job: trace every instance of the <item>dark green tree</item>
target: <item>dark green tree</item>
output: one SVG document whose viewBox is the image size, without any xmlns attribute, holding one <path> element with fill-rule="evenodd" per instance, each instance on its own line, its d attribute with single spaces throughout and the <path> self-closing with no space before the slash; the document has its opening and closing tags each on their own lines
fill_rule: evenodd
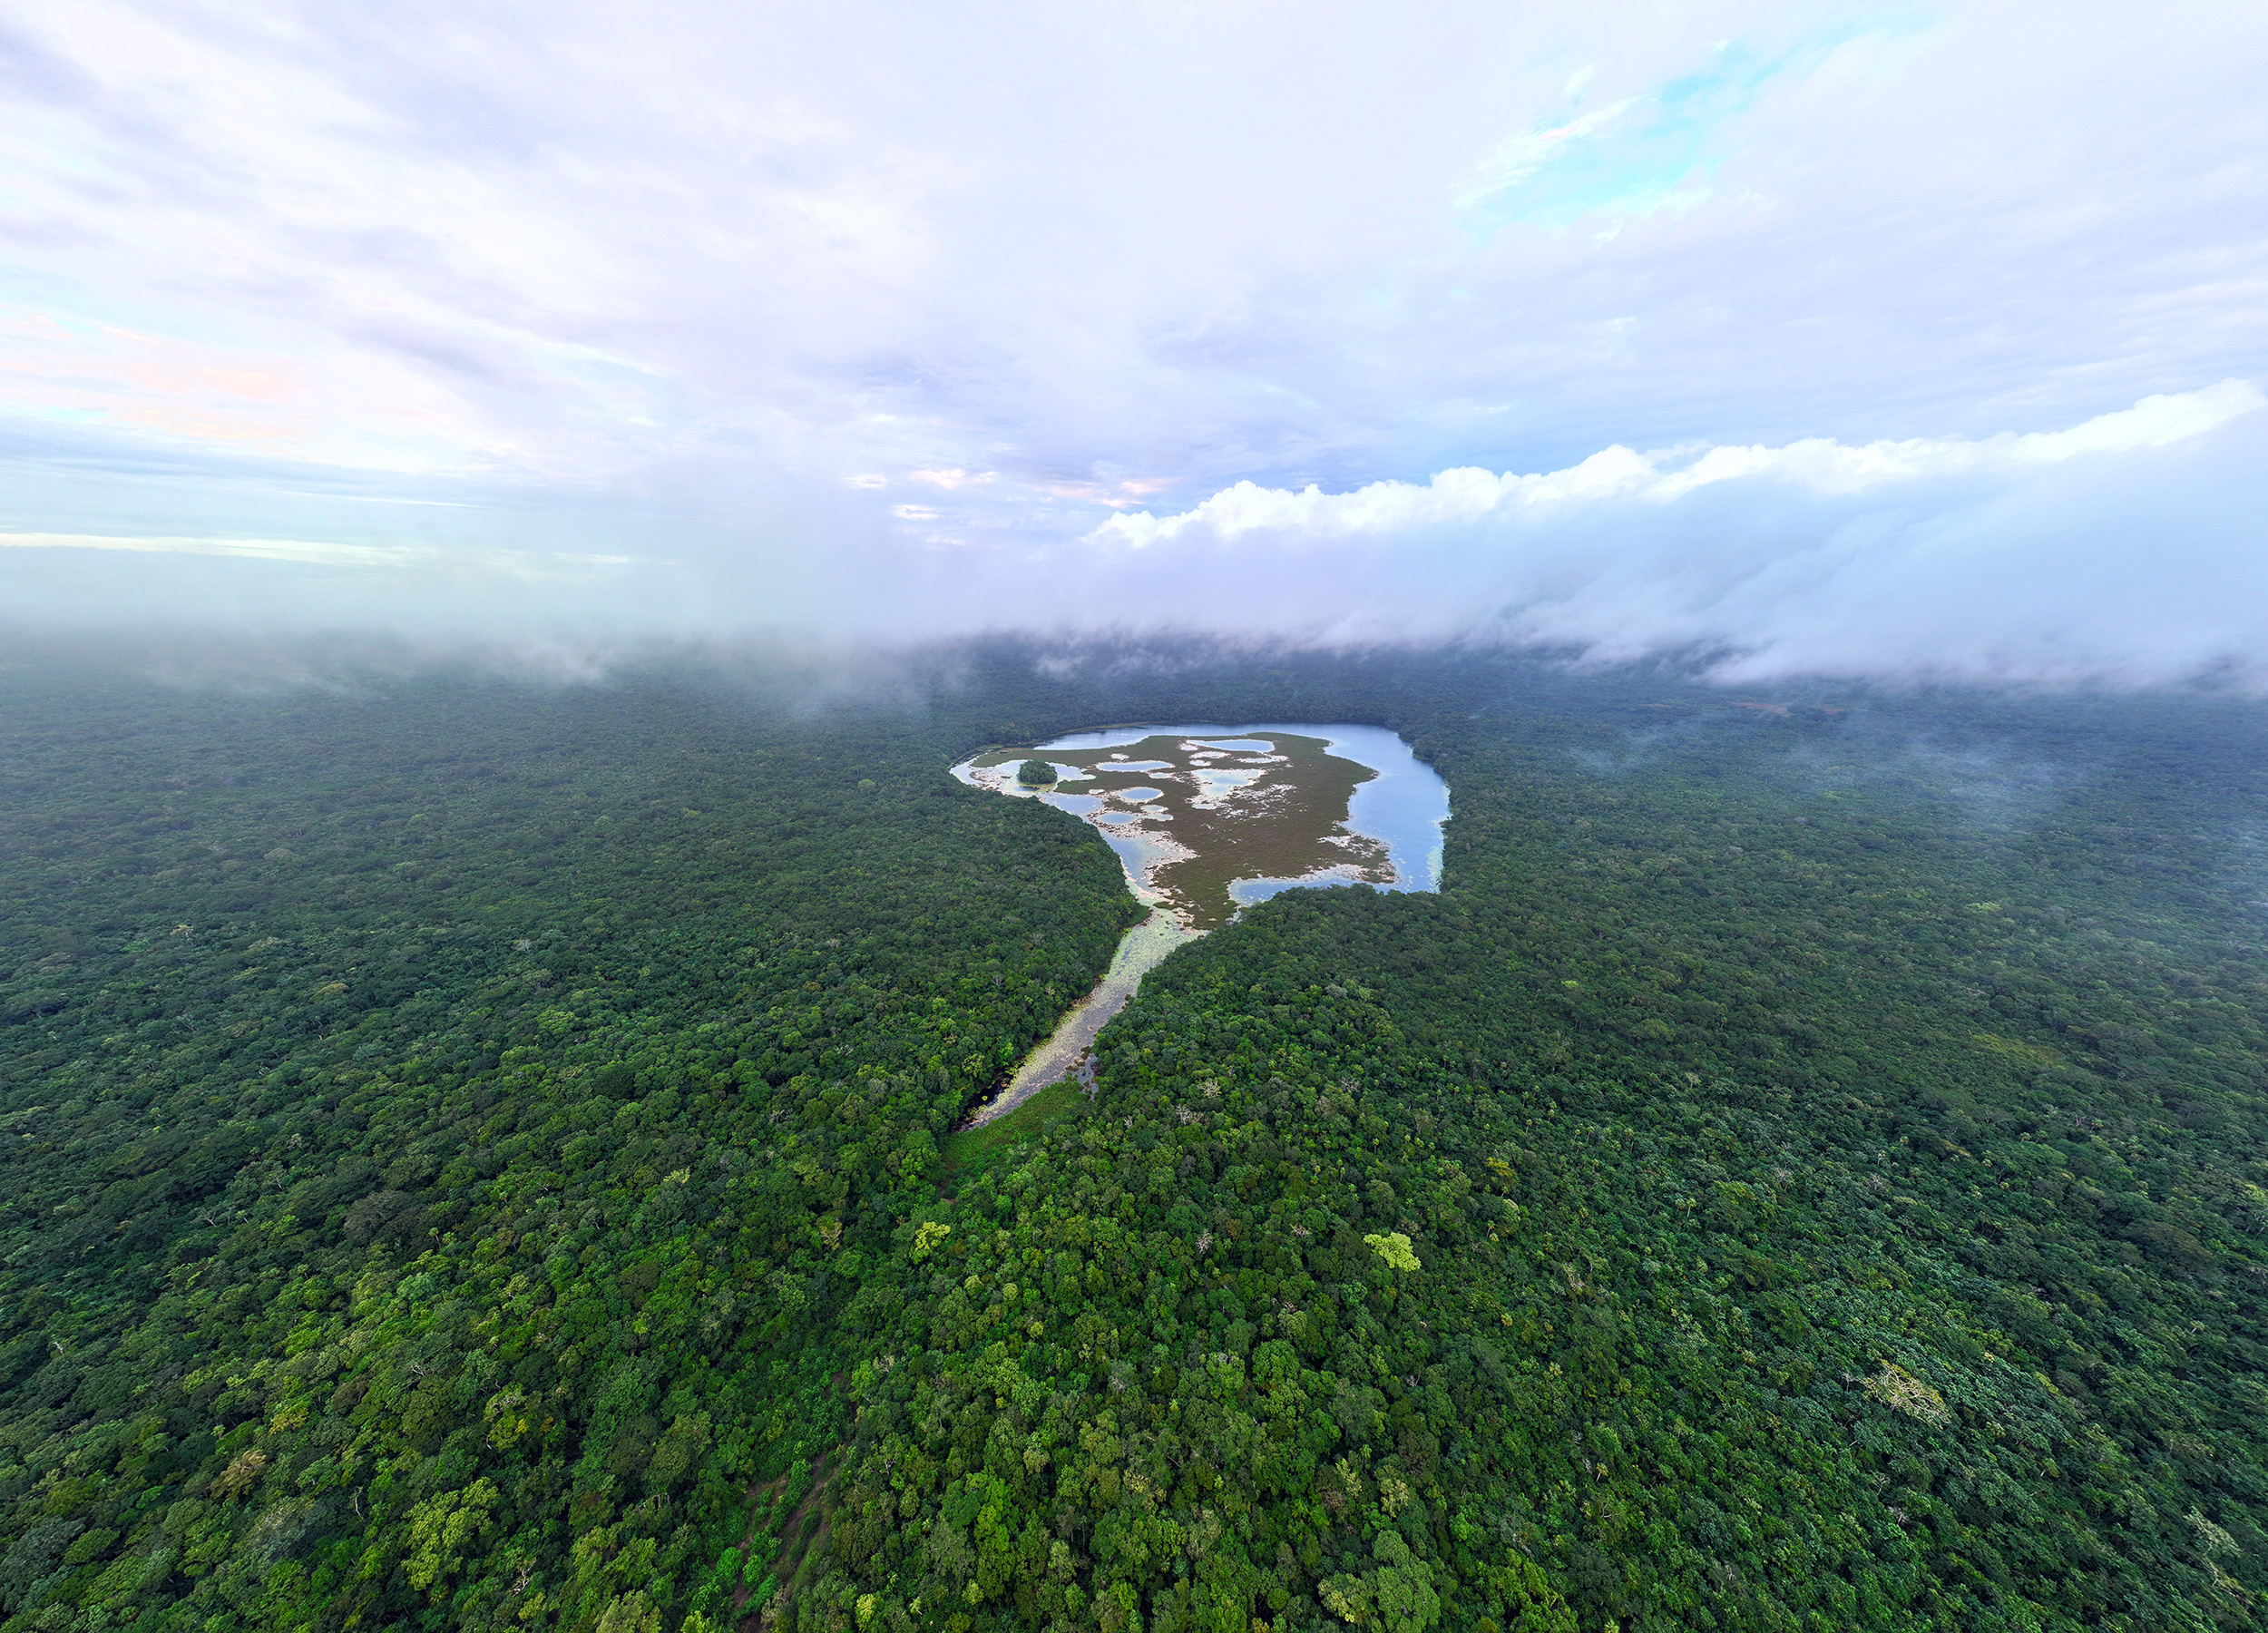
<svg viewBox="0 0 2268 1633">
<path fill-rule="evenodd" d="M 1052 765 L 1043 759 L 1032 758 L 1025 761 L 1019 768 L 1017 775 L 1019 783 L 1024 786 L 1035 787 L 1051 785 L 1059 779 Z"/>
</svg>

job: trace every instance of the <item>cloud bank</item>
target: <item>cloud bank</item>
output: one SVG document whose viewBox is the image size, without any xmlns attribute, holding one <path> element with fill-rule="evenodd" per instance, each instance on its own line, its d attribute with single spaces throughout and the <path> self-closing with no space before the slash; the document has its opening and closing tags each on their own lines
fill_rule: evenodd
<svg viewBox="0 0 2268 1633">
<path fill-rule="evenodd" d="M 2268 398 L 2246 382 L 2227 381 L 2190 394 L 2157 396 L 2057 433 L 1843 445 L 1829 440 L 1644 454 L 1616 445 L 1557 472 L 1526 474 L 1451 469 L 1424 484 L 1386 482 L 1340 494 L 1237 484 L 1178 514 L 1112 516 L 1086 543 L 1115 561 L 1111 600 L 1124 616 L 1165 618 L 1180 599 L 1195 622 L 1226 622 L 1256 604 L 1293 632 L 1344 640 L 1487 637 L 1568 647 L 1603 661 L 1677 650 L 1716 652 L 1712 672 L 1733 680 L 1823 673 L 2165 685 L 2210 674 L 2253 688 L 2268 682 L 2268 526 L 2256 502 L 2268 445 Z"/>
<path fill-rule="evenodd" d="M 894 635 L 1138 622 L 1330 640 L 1483 632 L 1616 652 L 1720 645 L 1746 664 L 2165 678 L 2242 657 L 2262 497 L 2247 382 L 2268 379 L 2268 13 L 2181 0 L 2143 20 L 2107 0 L 1894 8 L 1722 0 L 1636 15 L 1579 5 L 1159 6 L 979 2 L 949 13 L 856 0 L 823 7 L 408 0 L 384 8 L 89 0 L 61 8 L 0 5 L 0 132 L 13 160 L 0 213 L 0 614 L 45 625 L 164 621 L 631 635 L 783 628 Z"/>
<path fill-rule="evenodd" d="M 1080 538 L 1016 549 L 909 552 L 884 534 L 809 557 L 797 582 L 725 551 L 669 560 L 582 552 L 329 545 L 300 540 L 0 534 L 0 573 L 34 558 L 84 591 L 87 553 L 111 567 L 109 606 L 122 621 L 147 623 L 223 582 L 237 621 L 270 630 L 330 623 L 602 647 L 652 635 L 728 638 L 758 629 L 906 642 L 998 630 L 1090 635 L 1161 631 L 1336 645 L 1457 641 L 1550 646 L 1593 663 L 1681 654 L 1738 683 L 1817 675 L 2149 687 L 2198 681 L 2268 692 L 2268 528 L 2258 501 L 2268 462 L 2268 398 L 2246 382 L 2227 381 L 2188 394 L 2160 396 L 2058 432 L 1847 445 L 1820 438 L 1772 446 L 1603 450 L 1561 470 L 1525 474 L 1452 468 L 1422 484 L 1383 482 L 1341 493 L 1235 484 L 1179 513 L 1117 512 Z"/>
<path fill-rule="evenodd" d="M 1959 438 L 1882 442 L 1853 447 L 1827 439 L 1810 439 L 1783 447 L 1716 447 L 1683 459 L 1647 455 L 1617 445 L 1560 472 L 1519 475 L 1463 467 L 1440 473 L 1424 487 L 1389 480 L 1344 494 L 1325 494 L 1315 484 L 1297 494 L 1244 482 L 1176 516 L 1113 516 L 1093 536 L 1140 549 L 1199 531 L 1226 541 L 1251 533 L 1279 532 L 1310 537 L 1404 534 L 1413 530 L 1541 514 L 1576 505 L 1633 501 L 1664 506 L 1716 484 L 1761 478 L 1788 482 L 1823 494 L 1856 494 L 1886 484 L 1972 474 L 2013 474 L 2086 455 L 2123 453 L 2186 441 L 2268 403 L 2250 382 L 2229 380 L 2192 394 L 2156 396 L 2062 432 L 2002 435 L 1980 443 Z"/>
</svg>

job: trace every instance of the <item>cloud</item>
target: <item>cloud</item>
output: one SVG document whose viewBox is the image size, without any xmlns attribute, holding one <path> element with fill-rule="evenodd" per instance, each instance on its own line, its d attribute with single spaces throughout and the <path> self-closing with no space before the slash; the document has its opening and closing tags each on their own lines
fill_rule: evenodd
<svg viewBox="0 0 2268 1633">
<path fill-rule="evenodd" d="M 988 472 L 972 474 L 956 468 L 949 470 L 917 470 L 908 473 L 909 479 L 921 482 L 950 491 L 967 486 L 986 484 L 994 480 L 997 473 Z"/>
<path fill-rule="evenodd" d="M 242 539 L 151 535 L 105 535 L 41 533 L 0 533 L 0 549 L 84 550 L 227 557 L 420 572 L 483 569 L 530 577 L 545 576 L 563 569 L 628 566 L 637 560 L 628 556 L 523 552 L 472 552 L 399 545 L 363 545 L 283 539 Z"/>
<path fill-rule="evenodd" d="M 2257 386 L 2234 379 L 2188 394 L 2157 396 L 2061 432 L 2004 435 L 1986 440 L 1919 439 L 1848 446 L 1829 439 L 1809 439 L 1782 447 L 1716 447 L 1683 459 L 1642 455 L 1617 445 L 1561 471 L 1523 475 L 1462 468 L 1442 472 L 1424 486 L 1385 481 L 1342 494 L 1327 494 L 1313 484 L 1296 494 L 1243 482 L 1184 513 L 1160 519 L 1147 513 L 1110 517 L 1091 537 L 1140 550 L 1198 531 L 1221 540 L 1269 530 L 1320 535 L 1393 535 L 1419 528 L 1502 519 L 1581 504 L 1623 500 L 1664 505 L 1713 484 L 1745 480 L 1782 480 L 1823 494 L 1857 494 L 1880 484 L 1972 474 L 2017 472 L 2084 455 L 2162 446 L 2201 435 L 2268 404 Z"/>
<path fill-rule="evenodd" d="M 1737 645 L 1753 663 L 1920 661 L 2156 673 L 2214 660 L 2238 615 L 2207 587 L 2246 584 L 2261 478 L 2219 453 L 2253 435 L 2218 379 L 2268 379 L 2268 13 L 2178 0 L 2143 30 L 2106 0 L 1922 10 L 1714 0 L 1645 15 L 1567 1 L 1430 7 L 1419 20 L 1350 4 L 1125 7 L 988 0 L 951 14 L 859 0 L 815 8 L 418 0 L 376 8 L 89 0 L 18 13 L 0 67 L 11 182 L 0 220 L 0 530 L 171 545 L 0 550 L 0 613 L 70 623 L 153 615 L 270 625 L 439 621 L 461 629 L 946 631 L 1122 621 L 1387 638 L 1481 628 L 1633 651 L 1677 640 Z M 2073 579 L 2157 616 L 2156 658 L 2082 612 L 2014 616 L 2067 596 L 2062 572 L 2012 602 L 1960 599 L 1987 562 L 2081 560 Z M 182 547 L 181 540 L 291 543 L 283 553 Z M 2170 552 L 2188 577 L 2123 590 Z"/>
<path fill-rule="evenodd" d="M 913 543 L 863 515 L 838 484 L 748 491 L 722 513 L 679 511 L 664 554 L 569 548 L 567 518 L 536 511 L 513 524 L 546 547 L 475 545 L 492 517 L 442 505 L 425 519 L 439 543 L 410 544 L 122 533 L 0 533 L 0 599 L 58 622 L 146 621 L 196 605 L 212 621 L 271 630 L 331 625 L 571 642 L 798 629 L 831 639 L 911 641 L 995 630 L 1125 633 L 1148 631 L 1343 645 L 1449 640 L 1549 646 L 1593 662 L 1697 654 L 1721 680 L 1747 683 L 1812 674 L 2140 686 L 2198 680 L 2268 691 L 2268 550 L 2258 492 L 2268 460 L 2268 400 L 2245 381 L 2159 396 L 2060 430 L 1849 445 L 1819 437 L 1775 446 L 1608 448 L 1556 471 L 1501 474 L 1468 467 L 1337 493 L 1236 484 L 1177 513 L 1114 513 L 1082 535 L 1040 543 L 982 534 L 935 505 L 896 504 L 891 513 L 925 527 Z M 65 566 L 70 559 L 173 562 L 164 572 Z M 748 514 L 761 513 L 766 549 L 749 549 Z"/>
<path fill-rule="evenodd" d="M 2062 431 L 1847 445 L 1829 440 L 1649 455 L 1615 446 L 1559 471 L 1530 474 L 1447 470 L 1427 484 L 1382 483 L 1343 494 L 1237 484 L 1178 514 L 1111 516 L 1086 542 L 1118 564 L 1106 601 L 1124 618 L 1168 618 L 1177 599 L 1192 625 L 1223 627 L 1241 616 L 1318 640 L 1489 639 L 1555 644 L 1605 660 L 1708 650 L 1720 678 L 1755 681 L 1804 672 L 2162 685 L 2216 671 L 2227 682 L 2268 689 L 2268 538 L 2256 500 L 2268 453 L 2268 399 L 2247 382 L 2230 381 L 2186 394 L 2158 396 Z"/>
</svg>

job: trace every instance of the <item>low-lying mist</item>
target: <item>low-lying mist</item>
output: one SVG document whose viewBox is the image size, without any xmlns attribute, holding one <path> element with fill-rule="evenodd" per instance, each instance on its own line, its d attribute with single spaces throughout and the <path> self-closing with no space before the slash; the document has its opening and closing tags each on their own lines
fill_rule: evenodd
<svg viewBox="0 0 2268 1633">
<path fill-rule="evenodd" d="M 542 548 L 534 512 L 469 506 L 438 542 L 386 543 L 364 518 L 363 542 L 56 534 L 0 534 L 0 601 L 24 629 L 90 632 L 128 652 L 171 630 L 210 653 L 345 650 L 379 666 L 435 654 L 557 678 L 592 677 L 681 646 L 833 670 L 871 668 L 878 655 L 1008 633 L 1071 653 L 1192 642 L 1307 650 L 1548 649 L 1585 665 L 1668 660 L 1716 682 L 1744 686 L 1814 679 L 2127 689 L 2197 685 L 2254 694 L 2268 687 L 2268 552 L 2262 549 L 2258 473 L 2268 466 L 2268 419 L 2255 388 L 2232 381 L 2042 435 L 1845 446 L 1830 441 L 1646 455 L 1613 447 L 1567 469 L 1527 477 L 1462 469 L 1334 494 L 1237 485 L 1179 514 L 1119 513 L 1084 537 L 920 536 L 833 495 L 639 523 L 621 513 L 584 526 L 572 549 Z"/>
</svg>

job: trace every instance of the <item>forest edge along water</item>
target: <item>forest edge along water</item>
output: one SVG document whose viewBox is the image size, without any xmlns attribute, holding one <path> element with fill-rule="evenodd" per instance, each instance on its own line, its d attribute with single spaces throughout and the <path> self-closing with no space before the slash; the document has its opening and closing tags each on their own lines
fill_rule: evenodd
<svg viewBox="0 0 2268 1633">
<path fill-rule="evenodd" d="M 1002 1093 L 973 1112 L 964 1126 L 981 1126 L 1016 1109 L 1047 1086 L 1080 1073 L 1100 1031 L 1129 1002 L 1145 974 L 1178 947 L 1228 922 L 1246 907 L 1287 888 L 1359 884 L 1401 892 L 1436 890 L 1449 802 L 1446 784 L 1393 732 L 1373 726 L 1300 724 L 1225 727 L 1138 724 L 1071 734 L 1035 745 L 990 748 L 952 768 L 958 780 L 1006 797 L 1040 798 L 1091 824 L 1119 856 L 1134 895 L 1152 911 L 1125 934 L 1105 975 L 1022 1061 Z"/>
</svg>

